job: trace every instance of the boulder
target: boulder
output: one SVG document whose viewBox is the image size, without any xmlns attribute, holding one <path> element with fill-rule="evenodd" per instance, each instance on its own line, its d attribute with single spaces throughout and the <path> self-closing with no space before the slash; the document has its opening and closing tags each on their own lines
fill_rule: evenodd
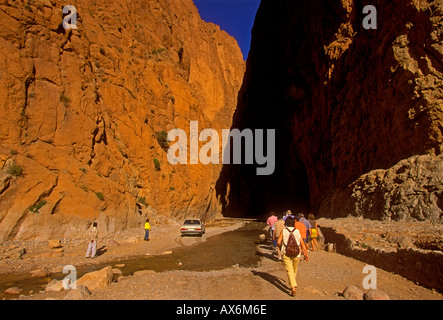
<svg viewBox="0 0 443 320">
<path fill-rule="evenodd" d="M 99 289 L 104 288 L 111 284 L 113 279 L 113 272 L 111 266 L 108 266 L 103 269 L 85 274 L 81 278 L 77 280 L 77 286 L 83 285 L 87 287 L 91 291 Z"/>
<path fill-rule="evenodd" d="M 117 268 L 113 268 L 112 271 L 114 275 L 122 275 L 122 271 L 121 270 Z"/>
<path fill-rule="evenodd" d="M 63 286 L 63 282 L 60 280 L 53 279 L 47 284 L 45 288 L 45 292 L 59 292 L 64 290 Z"/>
<path fill-rule="evenodd" d="M 388 294 L 378 289 L 371 289 L 364 293 L 363 298 L 365 300 L 390 300 L 390 298 Z"/>
<path fill-rule="evenodd" d="M 327 245 L 326 243 L 325 250 L 325 251 L 330 252 L 335 252 L 335 244 L 333 243 L 328 243 Z"/>
<path fill-rule="evenodd" d="M 343 297 L 348 300 L 363 300 L 363 298 L 364 292 L 357 287 L 355 286 L 347 286 L 344 290 L 342 294 Z"/>
<path fill-rule="evenodd" d="M 77 289 L 73 289 L 69 290 L 68 294 L 62 299 L 64 300 L 81 300 L 86 298 L 91 295 L 91 293 L 87 287 L 83 285 L 79 285 L 78 284 Z"/>
<path fill-rule="evenodd" d="M 11 287 L 7 289 L 4 292 L 4 293 L 12 295 L 19 295 L 22 291 L 22 289 L 18 287 Z"/>
<path fill-rule="evenodd" d="M 264 234 L 260 234 L 259 237 L 259 239 L 263 244 L 266 240 L 266 235 Z"/>
<path fill-rule="evenodd" d="M 58 239 L 52 239 L 48 240 L 48 246 L 50 249 L 54 249 L 61 248 L 61 241 Z"/>
<path fill-rule="evenodd" d="M 44 278 L 48 276 L 49 276 L 50 272 L 47 270 L 43 268 L 39 268 L 41 269 L 38 269 L 31 271 L 31 274 L 34 279 L 34 277 L 39 278 Z"/>
</svg>

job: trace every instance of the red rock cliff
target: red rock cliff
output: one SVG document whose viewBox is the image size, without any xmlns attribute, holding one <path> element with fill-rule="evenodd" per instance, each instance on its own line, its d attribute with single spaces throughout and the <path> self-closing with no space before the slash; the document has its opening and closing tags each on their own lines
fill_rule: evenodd
<svg viewBox="0 0 443 320">
<path fill-rule="evenodd" d="M 62 9 L 66 2 L 55 0 L 16 1 L 0 0 L 0 169 L 0 241 L 12 239 L 41 239 L 75 235 L 85 230 L 93 220 L 98 220 L 101 231 L 110 233 L 139 225 L 147 214 L 155 212 L 180 219 L 189 215 L 210 219 L 220 213 L 214 187 L 222 165 L 171 166 L 168 162 L 161 134 L 177 127 L 189 131 L 189 121 L 199 121 L 200 128 L 230 128 L 244 71 L 244 61 L 236 40 L 215 25 L 202 21 L 192 0 L 107 1 L 99 0 L 70 1 L 78 11 L 78 30 L 64 30 Z"/>
</svg>

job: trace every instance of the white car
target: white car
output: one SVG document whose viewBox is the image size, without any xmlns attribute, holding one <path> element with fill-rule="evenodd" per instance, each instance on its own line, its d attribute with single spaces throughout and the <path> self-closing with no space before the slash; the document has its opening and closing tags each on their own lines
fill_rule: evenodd
<svg viewBox="0 0 443 320">
<path fill-rule="evenodd" d="M 192 219 L 186 219 L 181 227 L 180 231 L 182 236 L 187 234 L 192 235 L 198 235 L 202 236 L 205 232 L 205 226 L 203 222 L 199 219 L 195 218 L 190 218 Z"/>
</svg>

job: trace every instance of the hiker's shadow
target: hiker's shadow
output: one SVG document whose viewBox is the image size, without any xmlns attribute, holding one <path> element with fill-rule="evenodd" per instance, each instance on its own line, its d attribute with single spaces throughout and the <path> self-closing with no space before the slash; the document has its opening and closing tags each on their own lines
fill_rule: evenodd
<svg viewBox="0 0 443 320">
<path fill-rule="evenodd" d="M 264 257 L 269 259 L 273 261 L 278 261 L 277 259 L 272 252 L 267 252 L 263 250 L 269 250 L 267 251 L 273 250 L 273 249 L 272 245 L 268 246 L 266 245 L 259 245 L 260 249 L 264 249 L 257 252 L 257 253 L 260 257 Z"/>
<path fill-rule="evenodd" d="M 107 250 L 106 246 L 102 246 L 102 247 L 97 249 L 96 254 L 96 256 L 100 256 L 107 252 L 108 248 Z"/>
<path fill-rule="evenodd" d="M 252 270 L 253 275 L 259 276 L 263 279 L 267 281 L 273 285 L 278 289 L 285 293 L 287 293 L 290 289 L 282 280 L 282 279 L 276 276 L 272 275 L 268 273 Z"/>
</svg>

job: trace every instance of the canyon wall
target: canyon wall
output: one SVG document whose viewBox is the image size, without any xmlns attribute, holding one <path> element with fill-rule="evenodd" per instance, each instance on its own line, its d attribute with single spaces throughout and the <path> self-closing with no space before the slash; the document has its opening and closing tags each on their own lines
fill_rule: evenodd
<svg viewBox="0 0 443 320">
<path fill-rule="evenodd" d="M 62 25 L 64 1 L 55 0 L 32 0 L 22 1 L 0 0 L 0 170 L 0 242 L 16 239 L 25 240 L 79 235 L 89 227 L 92 221 L 99 221 L 99 232 L 108 233 L 142 225 L 143 219 L 154 213 L 178 219 L 193 215 L 209 220 L 220 214 L 220 206 L 216 197 L 215 186 L 222 165 L 172 165 L 167 162 L 166 132 L 179 127 L 189 133 L 189 121 L 199 121 L 199 128 L 230 129 L 245 66 L 241 51 L 235 39 L 215 25 L 202 21 L 192 0 L 107 1 L 101 0 L 82 0 L 69 2 L 77 8 L 77 29 L 65 30 Z"/>
<path fill-rule="evenodd" d="M 441 221 L 443 214 L 443 6 L 442 0 L 428 1 L 399 0 L 387 1 L 338 0 L 281 1 L 263 0 L 256 17 L 245 78 L 239 97 L 239 105 L 234 117 L 234 128 L 275 128 L 277 136 L 276 147 L 276 172 L 272 176 L 260 177 L 248 166 L 225 167 L 217 188 L 227 214 L 238 215 L 245 211 L 257 215 L 268 213 L 272 210 L 312 211 L 320 216 L 335 217 L 352 215 L 385 220 L 420 220 Z M 374 5 L 377 10 L 377 29 L 364 29 L 363 20 L 369 15 L 362 12 L 365 5 Z"/>
</svg>

